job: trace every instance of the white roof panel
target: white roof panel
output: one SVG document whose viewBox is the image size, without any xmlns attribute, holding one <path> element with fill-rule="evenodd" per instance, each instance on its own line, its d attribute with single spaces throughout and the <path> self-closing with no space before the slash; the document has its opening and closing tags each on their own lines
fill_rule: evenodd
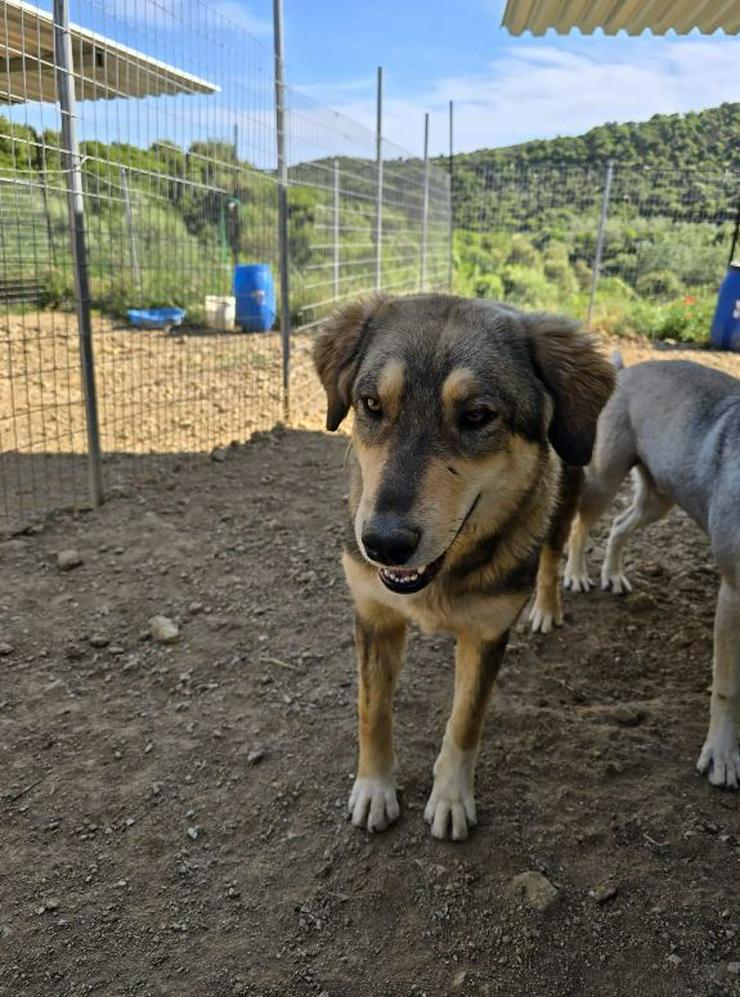
<svg viewBox="0 0 740 997">
<path fill-rule="evenodd" d="M 76 25 L 70 25 L 77 101 L 182 94 L 210 94 L 219 91 L 216 85 Z M 0 0 L 0 103 L 23 103 L 31 101 L 56 102 L 53 19 L 51 14 L 21 0 Z"/>
<path fill-rule="evenodd" d="M 590 34 L 599 27 L 609 36 L 623 30 L 629 35 L 638 35 L 647 30 L 659 36 L 671 30 L 682 36 L 695 29 L 708 35 L 720 30 L 728 34 L 737 34 L 740 30 L 740 0 L 508 0 L 502 23 L 511 34 L 518 36 L 527 31 L 541 37 L 550 27 L 563 36 L 575 29 L 585 34 Z"/>
</svg>

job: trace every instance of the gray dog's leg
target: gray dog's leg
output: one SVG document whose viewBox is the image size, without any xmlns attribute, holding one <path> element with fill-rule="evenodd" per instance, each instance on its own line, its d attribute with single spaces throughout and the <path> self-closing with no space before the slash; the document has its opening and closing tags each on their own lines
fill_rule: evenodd
<svg viewBox="0 0 740 997">
<path fill-rule="evenodd" d="M 641 464 L 633 469 L 634 492 L 631 506 L 615 519 L 609 536 L 601 581 L 603 590 L 610 590 L 617 594 L 630 592 L 632 587 L 623 572 L 622 556 L 625 545 L 632 534 L 666 515 L 673 504 L 672 500 L 658 492 L 650 475 Z"/>
<path fill-rule="evenodd" d="M 737 737 L 737 723 L 740 718 L 740 592 L 723 576 L 720 589 L 715 619 L 714 640 L 714 666 L 708 734 L 697 764 L 698 771 L 707 775 L 710 783 L 716 786 L 735 789 L 740 785 L 740 754 Z"/>
<path fill-rule="evenodd" d="M 570 536 L 567 562 L 564 575 L 564 587 L 575 592 L 587 592 L 594 586 L 588 574 L 585 552 L 590 531 L 614 499 L 625 476 L 638 459 L 634 435 L 630 423 L 625 399 L 617 392 L 607 405 L 599 422 L 597 441 L 592 461 L 586 470 L 577 513 Z"/>
<path fill-rule="evenodd" d="M 613 500 L 629 467 L 620 462 L 612 466 L 587 468 L 585 480 L 576 517 L 570 534 L 567 563 L 564 574 L 564 588 L 576 592 L 588 592 L 594 585 L 588 574 L 585 552 L 588 539 L 591 530 Z"/>
</svg>

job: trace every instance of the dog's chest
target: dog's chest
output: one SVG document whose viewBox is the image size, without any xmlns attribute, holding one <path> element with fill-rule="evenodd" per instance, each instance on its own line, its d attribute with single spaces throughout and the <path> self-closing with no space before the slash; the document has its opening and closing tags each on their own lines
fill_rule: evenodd
<svg viewBox="0 0 740 997">
<path fill-rule="evenodd" d="M 351 558 L 345 558 L 345 573 L 357 606 L 376 604 L 387 608 L 420 627 L 423 632 L 461 634 L 478 637 L 483 641 L 493 640 L 510 627 L 523 607 L 529 593 L 511 592 L 492 595 L 481 595 L 470 593 L 455 596 L 434 583 L 420 593 L 413 595 L 400 595 L 387 590 L 374 571 L 369 571 Z"/>
</svg>

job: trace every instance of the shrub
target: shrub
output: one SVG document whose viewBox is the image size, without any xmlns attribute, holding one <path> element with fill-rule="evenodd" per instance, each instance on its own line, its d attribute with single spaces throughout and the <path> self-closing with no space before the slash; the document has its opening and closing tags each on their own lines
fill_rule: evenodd
<svg viewBox="0 0 740 997">
<path fill-rule="evenodd" d="M 507 263 L 512 264 L 519 264 L 525 267 L 535 268 L 541 266 L 541 258 L 540 254 L 531 242 L 526 236 L 517 233 L 512 236 L 510 248 Z"/>
<path fill-rule="evenodd" d="M 569 261 L 567 249 L 564 243 L 552 242 L 548 246 L 544 257 L 543 270 L 546 278 L 553 283 L 563 292 L 567 294 L 573 293 L 577 288 L 577 282 Z"/>
<path fill-rule="evenodd" d="M 639 276 L 636 282 L 636 290 L 642 295 L 667 299 L 677 297 L 683 289 L 680 279 L 670 270 L 655 270 Z"/>
<path fill-rule="evenodd" d="M 559 300 L 557 288 L 550 284 L 542 271 L 531 269 L 521 265 L 509 265 L 504 268 L 502 272 L 503 283 L 506 300 L 510 300 L 515 304 L 534 309 L 557 307 Z"/>
</svg>

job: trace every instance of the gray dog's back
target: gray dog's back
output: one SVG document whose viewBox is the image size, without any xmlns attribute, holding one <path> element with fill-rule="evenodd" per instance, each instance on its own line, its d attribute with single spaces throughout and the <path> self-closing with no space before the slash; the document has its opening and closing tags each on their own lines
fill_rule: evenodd
<svg viewBox="0 0 740 997">
<path fill-rule="evenodd" d="M 736 558 L 740 545 L 740 380 L 722 372 L 688 361 L 650 361 L 620 370 L 615 393 L 601 416 L 597 452 L 620 451 L 643 464 L 653 479 L 658 490 L 684 509 L 711 537 L 716 556 L 731 554 Z"/>
</svg>

